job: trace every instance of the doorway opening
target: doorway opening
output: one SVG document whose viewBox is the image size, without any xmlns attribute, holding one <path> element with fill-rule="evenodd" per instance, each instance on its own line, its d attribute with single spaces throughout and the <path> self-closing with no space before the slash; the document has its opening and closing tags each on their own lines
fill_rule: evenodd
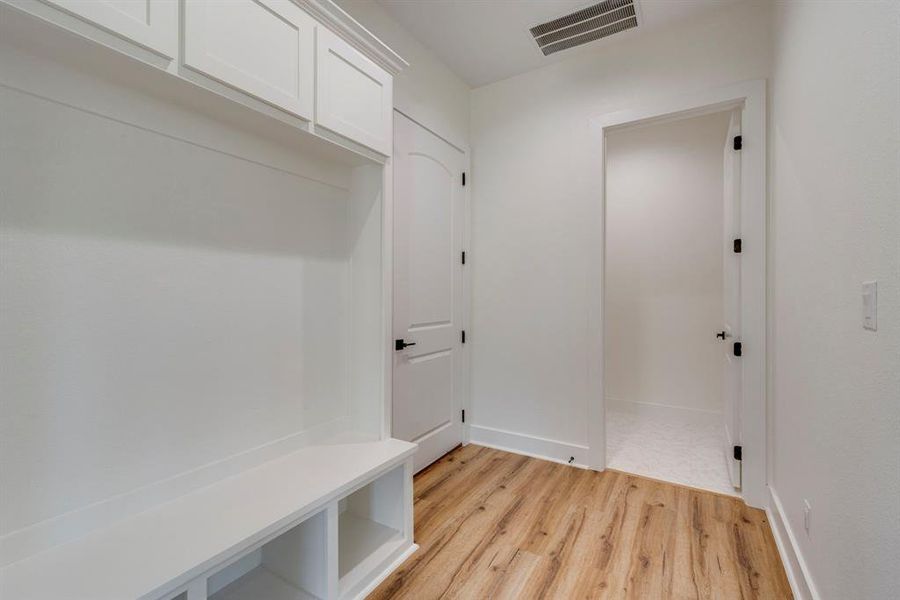
<svg viewBox="0 0 900 600">
<path fill-rule="evenodd" d="M 605 343 L 606 467 L 730 495 L 741 494 L 740 427 L 740 337 L 740 241 L 740 106 L 715 112 L 617 129 L 606 135 L 605 290 L 604 297 Z"/>
<path fill-rule="evenodd" d="M 736 404 L 739 426 L 735 431 L 735 444 L 740 445 L 741 469 L 741 497 L 749 507 L 766 508 L 771 500 L 767 482 L 768 462 L 770 454 L 767 432 L 772 414 L 767 409 L 767 331 L 766 238 L 767 216 L 766 177 L 766 84 L 764 80 L 753 80 L 705 90 L 690 94 L 657 99 L 644 105 L 599 115 L 589 120 L 598 167 L 596 177 L 598 193 L 597 213 L 593 216 L 596 234 L 590 240 L 593 255 L 598 259 L 589 265 L 587 278 L 589 307 L 587 323 L 590 336 L 588 371 L 590 392 L 588 407 L 589 467 L 600 470 L 609 467 L 607 459 L 605 342 L 609 321 L 605 315 L 606 269 L 606 137 L 621 129 L 652 125 L 738 109 L 740 113 L 740 149 L 735 156 L 740 165 L 739 202 L 739 228 L 741 243 L 739 283 L 739 331 L 733 331 L 728 344 L 741 343 L 739 360 L 734 363 L 741 379 L 735 385 L 738 398 Z M 637 232 L 648 243 L 653 242 L 645 232 Z"/>
</svg>

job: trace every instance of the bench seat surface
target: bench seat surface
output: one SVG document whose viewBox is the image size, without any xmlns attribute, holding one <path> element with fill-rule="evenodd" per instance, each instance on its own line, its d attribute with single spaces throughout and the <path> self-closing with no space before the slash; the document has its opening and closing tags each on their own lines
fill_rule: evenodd
<svg viewBox="0 0 900 600">
<path fill-rule="evenodd" d="M 242 472 L 81 538 L 12 564 L 0 571 L 0 598 L 20 600 L 155 600 L 158 596 L 186 583 L 324 506 L 327 502 L 344 495 L 382 470 L 401 463 L 415 452 L 415 444 L 389 439 L 375 442 L 310 446 Z"/>
</svg>

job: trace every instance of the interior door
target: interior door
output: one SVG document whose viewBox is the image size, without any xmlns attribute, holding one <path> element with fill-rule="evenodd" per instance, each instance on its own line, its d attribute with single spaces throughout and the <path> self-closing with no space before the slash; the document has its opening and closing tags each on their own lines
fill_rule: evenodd
<svg viewBox="0 0 900 600">
<path fill-rule="evenodd" d="M 419 443 L 414 465 L 417 472 L 462 442 L 461 410 L 462 348 L 461 300 L 462 268 L 461 260 L 464 206 L 462 179 L 465 158 L 463 153 L 401 114 L 395 112 L 394 125 L 394 305 L 393 328 L 395 342 L 394 355 L 392 437 Z"/>
<path fill-rule="evenodd" d="M 740 150 L 735 149 L 735 138 L 741 135 L 740 110 L 735 110 L 731 116 L 728 133 L 725 143 L 724 153 L 723 234 L 724 330 L 718 335 L 723 342 L 723 390 L 725 429 L 725 455 L 732 483 L 737 488 L 741 488 L 741 461 L 735 456 L 735 447 L 741 445 L 741 384 L 742 372 L 740 358 L 735 356 L 734 343 L 740 340 L 740 293 L 740 254 L 735 251 L 735 240 L 740 238 L 740 206 L 741 160 Z"/>
</svg>

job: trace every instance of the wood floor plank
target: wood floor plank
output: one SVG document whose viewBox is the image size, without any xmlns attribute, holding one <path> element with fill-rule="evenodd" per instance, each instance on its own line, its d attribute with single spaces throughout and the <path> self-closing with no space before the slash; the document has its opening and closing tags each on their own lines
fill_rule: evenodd
<svg viewBox="0 0 900 600">
<path fill-rule="evenodd" d="M 632 599 L 673 600 L 790 599 L 790 589 L 764 512 L 747 507 L 739 499 L 613 471 L 598 473 L 473 445 L 458 448 L 415 477 L 415 538 L 421 548 L 368 597 L 372 600 L 399 599 Z"/>
</svg>

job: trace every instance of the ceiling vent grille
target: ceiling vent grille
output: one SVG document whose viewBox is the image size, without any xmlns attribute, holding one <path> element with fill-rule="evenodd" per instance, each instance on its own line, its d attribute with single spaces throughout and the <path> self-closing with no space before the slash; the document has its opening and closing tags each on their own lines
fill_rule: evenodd
<svg viewBox="0 0 900 600">
<path fill-rule="evenodd" d="M 534 26 L 530 31 L 543 54 L 547 55 L 603 38 L 638 26 L 637 17 L 633 0 L 604 0 L 604 1 L 545 23 Z"/>
</svg>

